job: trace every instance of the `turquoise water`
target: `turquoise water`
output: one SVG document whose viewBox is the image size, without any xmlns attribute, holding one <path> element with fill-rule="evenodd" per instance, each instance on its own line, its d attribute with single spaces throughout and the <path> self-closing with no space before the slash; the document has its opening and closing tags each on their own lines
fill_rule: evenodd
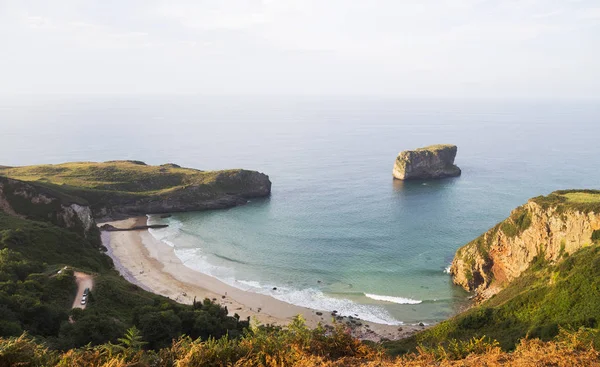
<svg viewBox="0 0 600 367">
<path fill-rule="evenodd" d="M 238 287 L 265 294 L 299 305 L 357 315 L 363 319 L 388 323 L 436 322 L 449 316 L 463 304 L 468 294 L 451 284 L 449 275 L 444 272 L 458 247 L 470 241 L 502 219 L 530 197 L 565 188 L 600 188 L 600 145 L 600 106 L 593 102 L 416 101 L 207 98 L 74 98 L 0 101 L 0 164 L 14 165 L 82 160 L 139 159 L 151 164 L 170 162 L 201 169 L 242 167 L 266 172 L 274 184 L 271 198 L 253 200 L 246 206 L 220 211 L 178 214 L 166 220 L 171 227 L 152 233 L 173 246 L 186 265 L 212 275 Z M 392 180 L 391 171 L 396 154 L 401 150 L 437 143 L 452 143 L 460 146 L 456 162 L 462 168 L 463 177 L 438 181 L 401 183 Z"/>
</svg>

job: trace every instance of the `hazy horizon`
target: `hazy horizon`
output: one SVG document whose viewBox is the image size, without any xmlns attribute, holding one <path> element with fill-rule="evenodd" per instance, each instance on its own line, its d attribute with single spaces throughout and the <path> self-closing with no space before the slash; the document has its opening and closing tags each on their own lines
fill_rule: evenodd
<svg viewBox="0 0 600 367">
<path fill-rule="evenodd" d="M 590 0 L 549 2 L 539 0 L 511 1 L 462 0 L 458 1 L 375 1 L 255 0 L 222 2 L 200 1 L 138 1 L 118 2 L 65 0 L 50 2 L 26 0 L 0 0 L 0 46 L 4 50 L 0 65 L 0 95 L 150 95 L 365 96 L 396 98 L 435 98 L 600 99 L 600 4 Z"/>
</svg>

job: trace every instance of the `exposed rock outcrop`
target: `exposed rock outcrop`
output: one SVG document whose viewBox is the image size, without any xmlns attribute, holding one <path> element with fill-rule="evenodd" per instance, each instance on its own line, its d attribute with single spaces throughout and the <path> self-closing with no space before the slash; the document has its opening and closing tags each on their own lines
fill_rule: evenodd
<svg viewBox="0 0 600 367">
<path fill-rule="evenodd" d="M 73 198 L 45 187 L 8 178 L 0 177 L 0 209 L 8 214 L 30 219 L 43 221 L 47 221 L 64 228 L 70 229 L 83 235 L 87 238 L 92 239 L 96 239 L 97 228 L 91 210 L 88 205 L 83 205 L 82 199 L 77 198 Z"/>
<path fill-rule="evenodd" d="M 166 192 L 150 195 L 133 195 L 117 194 L 113 192 L 95 193 L 95 195 L 101 195 L 101 199 L 90 205 L 96 218 L 118 219 L 133 216 L 151 214 L 156 214 L 228 208 L 246 204 L 249 198 L 269 196 L 271 191 L 271 182 L 267 175 L 255 171 L 239 170 L 235 174 L 227 173 L 217 175 L 215 181 L 209 184 L 192 184 Z M 85 191 L 78 191 L 77 195 L 86 198 L 87 194 Z"/>
<path fill-rule="evenodd" d="M 410 150 L 401 152 L 396 159 L 393 170 L 393 177 L 400 180 L 423 179 L 436 179 L 448 177 L 455 177 L 461 174 L 460 168 L 453 164 L 457 153 L 457 146 L 453 145 L 434 145 L 414 150 Z"/>
<path fill-rule="evenodd" d="M 534 263 L 556 262 L 565 256 L 593 243 L 600 237 L 600 211 L 592 196 L 596 195 L 600 204 L 600 193 L 584 192 L 583 195 L 590 195 L 590 201 L 571 201 L 567 195 L 581 195 L 581 192 L 564 192 L 555 192 L 547 197 L 540 197 L 532 199 L 523 206 L 514 210 L 508 218 L 478 238 L 458 250 L 450 268 L 454 283 L 470 291 L 475 291 L 479 300 L 486 299 L 499 292 L 507 284 L 518 277 Z"/>
</svg>

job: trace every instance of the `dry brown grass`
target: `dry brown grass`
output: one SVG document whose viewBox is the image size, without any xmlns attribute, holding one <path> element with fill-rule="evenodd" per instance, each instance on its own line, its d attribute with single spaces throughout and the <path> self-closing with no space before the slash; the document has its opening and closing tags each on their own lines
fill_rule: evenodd
<svg viewBox="0 0 600 367">
<path fill-rule="evenodd" d="M 338 331 L 329 336 L 309 330 L 301 326 L 275 335 L 261 330 L 238 340 L 223 339 L 219 340 L 195 341 L 185 338 L 174 341 L 173 345 L 157 352 L 111 344 L 68 351 L 64 353 L 50 351 L 26 336 L 10 339 L 0 339 L 0 366 L 46 366 L 147 367 L 154 366 L 177 367 L 214 366 L 254 367 L 262 366 L 275 367 L 295 366 L 300 367 L 426 367 L 430 366 L 443 367 L 481 366 L 485 367 L 508 366 L 538 367 L 542 366 L 565 367 L 589 367 L 600 366 L 600 354 L 593 346 L 590 338 L 596 331 L 582 330 L 575 332 L 562 331 L 554 341 L 544 342 L 537 339 L 523 339 L 513 352 L 505 352 L 494 343 L 486 343 L 480 338 L 469 344 L 461 344 L 461 348 L 475 348 L 472 352 L 462 356 L 444 348 L 430 349 L 419 348 L 416 353 L 396 358 L 389 358 L 377 348 L 368 347 Z"/>
</svg>

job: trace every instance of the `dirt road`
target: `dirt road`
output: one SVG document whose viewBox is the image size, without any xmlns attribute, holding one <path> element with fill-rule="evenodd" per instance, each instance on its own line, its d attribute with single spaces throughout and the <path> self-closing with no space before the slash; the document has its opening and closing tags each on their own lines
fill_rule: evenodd
<svg viewBox="0 0 600 367">
<path fill-rule="evenodd" d="M 81 304 L 81 300 L 85 289 L 88 288 L 92 291 L 93 285 L 93 277 L 88 274 L 80 272 L 73 272 L 76 278 L 76 282 L 78 287 L 77 294 L 74 300 L 72 308 L 78 308 L 85 309 L 87 303 L 84 305 Z"/>
</svg>

